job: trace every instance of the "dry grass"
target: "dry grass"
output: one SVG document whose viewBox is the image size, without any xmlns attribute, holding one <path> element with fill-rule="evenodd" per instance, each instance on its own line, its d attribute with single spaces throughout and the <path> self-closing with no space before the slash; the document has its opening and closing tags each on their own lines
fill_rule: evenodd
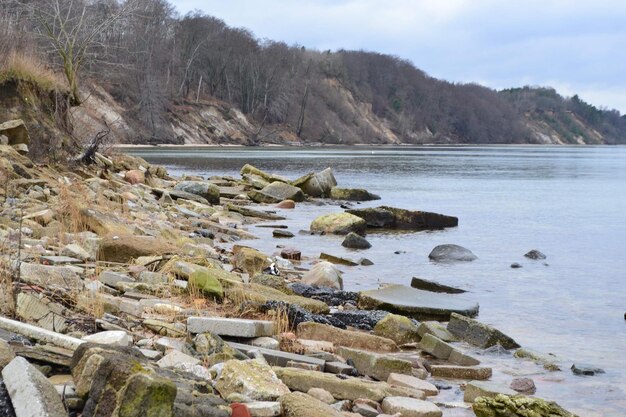
<svg viewBox="0 0 626 417">
<path fill-rule="evenodd" d="M 64 80 L 45 65 L 37 58 L 33 55 L 13 52 L 2 62 L 0 62 L 0 84 L 9 80 L 15 80 L 28 82 L 33 84 L 46 91 L 67 91 Z"/>
</svg>

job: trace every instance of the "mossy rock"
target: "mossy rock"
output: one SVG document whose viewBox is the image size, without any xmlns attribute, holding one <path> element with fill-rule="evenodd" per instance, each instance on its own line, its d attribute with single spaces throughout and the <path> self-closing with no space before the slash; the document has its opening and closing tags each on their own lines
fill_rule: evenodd
<svg viewBox="0 0 626 417">
<path fill-rule="evenodd" d="M 364 189 L 351 189 L 347 188 L 333 187 L 330 193 L 330 197 L 337 200 L 358 201 L 362 201 L 379 200 L 380 196 L 373 194 L 368 191 Z"/>
<path fill-rule="evenodd" d="M 343 235 L 353 232 L 363 235 L 367 228 L 365 220 L 349 213 L 332 213 L 320 216 L 313 221 L 310 226 L 310 230 L 316 232 L 320 232 Z"/>
<path fill-rule="evenodd" d="M 343 417 L 342 413 L 338 411 L 329 405 L 307 394 L 300 392 L 295 392 L 284 395 L 279 399 L 281 404 L 282 412 L 282 416 L 287 417 Z"/>
<path fill-rule="evenodd" d="M 266 274 L 259 274 L 252 278 L 250 282 L 272 288 L 288 295 L 294 295 L 293 291 L 288 287 L 285 281 L 282 277 L 274 275 Z"/>
<path fill-rule="evenodd" d="M 290 304 L 295 304 L 315 314 L 329 314 L 329 308 L 327 304 L 321 301 L 308 298 L 296 295 L 289 295 L 273 288 L 258 284 L 246 284 L 233 282 L 229 282 L 224 285 L 225 289 L 225 297 L 234 303 L 239 304 L 248 301 L 263 304 L 269 301 L 281 301 Z"/>
<path fill-rule="evenodd" d="M 549 402 L 539 398 L 533 398 L 521 396 L 510 397 L 499 393 L 495 398 L 480 397 L 476 399 L 472 407 L 477 417 L 576 417 L 575 415 L 567 411 L 554 402 Z"/>
<path fill-rule="evenodd" d="M 207 271 L 201 270 L 194 271 L 189 277 L 188 283 L 191 291 L 196 290 L 207 296 L 221 299 L 224 295 L 224 290 L 218 278 L 207 269 Z"/>
<path fill-rule="evenodd" d="M 420 338 L 418 331 L 418 326 L 410 319 L 404 316 L 393 314 L 389 314 L 378 322 L 374 328 L 374 334 L 393 340 L 399 345 L 416 342 L 419 342 Z"/>
</svg>

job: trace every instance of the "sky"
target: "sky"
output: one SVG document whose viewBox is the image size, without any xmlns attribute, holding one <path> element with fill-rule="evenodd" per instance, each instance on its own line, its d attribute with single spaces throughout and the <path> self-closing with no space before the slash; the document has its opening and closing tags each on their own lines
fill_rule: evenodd
<svg viewBox="0 0 626 417">
<path fill-rule="evenodd" d="M 281 41 L 320 50 L 359 49 L 384 53 L 408 59 L 431 76 L 455 82 L 474 82 L 497 89 L 530 85 L 551 86 L 566 97 L 575 94 L 594 105 L 626 112 L 626 0 L 327 0 L 171 0 L 181 14 L 197 9 L 221 19 L 231 26 L 248 28 L 256 37 Z"/>
</svg>

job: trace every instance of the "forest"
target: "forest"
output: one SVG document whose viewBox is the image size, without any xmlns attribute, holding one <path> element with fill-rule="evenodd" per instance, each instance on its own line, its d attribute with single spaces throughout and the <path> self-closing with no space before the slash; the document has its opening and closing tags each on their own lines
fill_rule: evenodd
<svg viewBox="0 0 626 417">
<path fill-rule="evenodd" d="M 0 5 L 0 57 L 6 57 L 0 71 L 11 71 L 9 57 L 25 57 L 52 72 L 67 91 L 68 106 L 79 106 L 94 93 L 94 84 L 105 90 L 120 106 L 129 132 L 123 141 L 135 143 L 186 143 L 186 138 L 174 129 L 181 112 L 216 103 L 222 108 L 231 108 L 244 115 L 250 126 L 246 131 L 246 144 L 252 145 L 289 140 L 307 144 L 404 143 L 578 143 L 626 143 L 626 117 L 615 110 L 599 109 L 577 96 L 563 97 L 551 88 L 529 86 L 498 91 L 475 84 L 452 83 L 431 77 L 403 58 L 365 51 L 317 51 L 275 40 L 259 39 L 247 29 L 230 27 L 220 19 L 198 11 L 181 16 L 167 0 L 4 0 Z M 229 143 L 228 135 L 221 134 L 216 142 Z"/>
</svg>

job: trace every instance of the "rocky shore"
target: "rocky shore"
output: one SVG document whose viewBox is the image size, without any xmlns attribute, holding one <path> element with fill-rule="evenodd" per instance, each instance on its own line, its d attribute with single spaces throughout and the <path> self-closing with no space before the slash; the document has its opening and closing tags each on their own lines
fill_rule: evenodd
<svg viewBox="0 0 626 417">
<path fill-rule="evenodd" d="M 1 209 L 0 240 L 0 370 L 0 414 L 9 416 L 188 417 L 195 416 L 374 417 L 378 416 L 423 417 L 454 416 L 505 417 L 573 416 L 555 403 L 537 397 L 532 378 L 491 379 L 498 370 L 489 360 L 493 355 L 511 362 L 525 362 L 548 373 L 560 371 L 554 358 L 524 349 L 502 332 L 477 320 L 479 305 L 464 291 L 417 278 L 409 285 L 388 285 L 358 293 L 344 290 L 341 266 L 350 261 L 327 254 L 320 259 L 308 259 L 286 244 L 291 233 L 278 223 L 303 204 L 336 201 L 338 212 L 313 219 L 308 233 L 345 235 L 344 246 L 367 249 L 367 233 L 381 229 L 435 230 L 459 225 L 457 217 L 388 207 L 341 210 L 339 203 L 378 199 L 366 190 L 339 188 L 330 168 L 292 180 L 245 165 L 239 178 L 171 178 L 164 169 L 132 156 L 96 154 L 94 164 L 66 166 L 37 165 L 28 158 L 25 149 L 0 144 Z M 247 228 L 250 224 L 273 226 L 278 253 L 263 253 L 239 242 L 256 238 Z M 452 246 L 434 250 L 431 258 L 439 262 L 471 262 L 473 254 Z M 602 370 L 578 366 L 572 372 L 598 372 Z"/>
</svg>

